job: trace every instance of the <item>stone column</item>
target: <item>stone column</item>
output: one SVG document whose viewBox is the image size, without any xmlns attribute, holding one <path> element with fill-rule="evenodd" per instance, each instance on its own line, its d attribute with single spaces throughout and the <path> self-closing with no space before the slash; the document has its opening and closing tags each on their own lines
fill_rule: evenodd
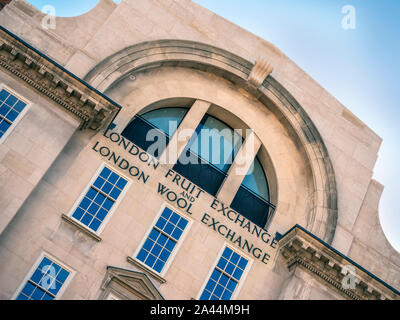
<svg viewBox="0 0 400 320">
<path fill-rule="evenodd" d="M 257 137 L 253 131 L 252 131 L 247 137 L 241 148 L 234 159 L 233 163 L 228 172 L 228 175 L 224 181 L 217 195 L 217 198 L 227 205 L 231 204 L 236 194 L 239 189 L 242 182 L 249 170 L 261 146 L 261 140 Z"/>
<path fill-rule="evenodd" d="M 160 162 L 167 165 L 168 167 L 172 168 L 175 164 L 192 136 L 195 130 L 207 112 L 211 104 L 211 103 L 201 100 L 197 100 L 190 109 L 169 142 L 168 146 L 164 151 L 160 158 Z"/>
</svg>

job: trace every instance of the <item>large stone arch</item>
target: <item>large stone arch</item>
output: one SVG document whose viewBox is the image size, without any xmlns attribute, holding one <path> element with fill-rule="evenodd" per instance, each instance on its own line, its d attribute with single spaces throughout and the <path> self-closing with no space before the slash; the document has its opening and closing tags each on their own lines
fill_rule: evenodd
<svg viewBox="0 0 400 320">
<path fill-rule="evenodd" d="M 272 76 L 268 76 L 260 87 L 256 87 L 248 81 L 249 76 L 254 64 L 238 56 L 221 49 L 205 44 L 190 41 L 178 40 L 161 40 L 137 44 L 126 48 L 105 59 L 90 71 L 83 79 L 102 92 L 124 77 L 149 68 L 155 68 L 163 66 L 177 66 L 205 71 L 215 74 L 233 82 L 249 92 L 274 113 L 277 118 L 282 122 L 297 144 L 301 146 L 308 161 L 313 176 L 314 190 L 310 197 L 311 209 L 306 227 L 311 232 L 331 245 L 334 237 L 338 214 L 336 181 L 333 166 L 322 138 L 313 122 L 302 107 L 290 93 Z"/>
</svg>

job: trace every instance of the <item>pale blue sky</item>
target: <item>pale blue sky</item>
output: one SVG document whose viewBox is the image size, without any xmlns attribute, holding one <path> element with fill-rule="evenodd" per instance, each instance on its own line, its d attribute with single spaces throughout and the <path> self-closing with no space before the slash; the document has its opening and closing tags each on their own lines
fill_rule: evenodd
<svg viewBox="0 0 400 320">
<path fill-rule="evenodd" d="M 380 219 L 389 241 L 400 252 L 400 202 L 398 198 L 400 194 L 400 170 L 398 164 L 400 157 L 399 144 L 400 130 L 400 107 L 400 1 L 396 0 L 284 0 L 194 0 L 198 3 L 274 44 L 378 134 L 384 139 L 376 166 L 374 178 L 385 186 L 380 206 Z M 83 13 L 91 9 L 98 1 L 94 0 L 28 0 L 39 8 L 47 4 L 55 5 L 57 16 L 71 16 Z M 341 12 L 343 5 L 353 5 L 356 10 L 356 30 L 344 30 L 340 24 L 344 16 Z"/>
</svg>

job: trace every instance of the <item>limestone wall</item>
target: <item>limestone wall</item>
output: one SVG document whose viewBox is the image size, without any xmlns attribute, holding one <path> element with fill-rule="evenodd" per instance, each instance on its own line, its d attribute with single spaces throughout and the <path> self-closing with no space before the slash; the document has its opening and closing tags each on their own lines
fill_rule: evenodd
<svg viewBox="0 0 400 320">
<path fill-rule="evenodd" d="M 103 60 L 122 49 L 141 42 L 164 39 L 191 40 L 219 47 L 254 63 L 261 55 L 274 65 L 272 76 L 288 90 L 306 111 L 320 132 L 333 164 L 338 191 L 338 221 L 333 246 L 366 268 L 376 272 L 395 287 L 399 287 L 399 254 L 392 249 L 385 239 L 378 220 L 377 203 L 381 191 L 371 179 L 381 141 L 379 137 L 279 50 L 271 44 L 188 0 L 125 0 L 118 6 L 110 0 L 103 0 L 91 11 L 79 17 L 56 19 L 57 29 L 44 30 L 41 26 L 43 14 L 22 0 L 15 0 L 0 12 L 0 24 L 82 78 Z M 132 189 L 111 220 L 102 237 L 101 245 L 96 245 L 59 218 L 68 211 L 101 162 L 100 158 L 91 149 L 95 140 L 86 133 L 76 134 L 20 211 L 19 218 L 2 241 L 6 248 L 4 256 L 20 266 L 13 275 L 10 269 L 1 275 L 1 287 L 9 288 L 1 295 L 7 298 L 29 267 L 39 248 L 50 247 L 60 258 L 70 262 L 72 267 L 80 270 L 80 281 L 74 281 L 65 298 L 96 298 L 106 264 L 127 265 L 126 257 L 132 254 L 154 217 L 147 212 L 157 213 L 164 201 L 150 188 L 145 200 Z M 105 92 L 124 107 L 115 122 L 119 133 L 136 112 L 157 101 L 169 98 L 182 97 L 209 101 L 246 120 L 246 124 L 254 130 L 265 146 L 272 160 L 278 183 L 278 210 L 272 227 L 274 231 L 284 232 L 295 224 L 306 225 L 308 208 L 305 195 L 312 184 L 304 157 L 294 144 L 283 125 L 263 106 L 246 92 L 222 79 L 204 72 L 173 68 L 161 68 L 140 75 L 133 83 L 126 80 L 114 85 Z M 195 296 L 215 258 L 215 252 L 225 241 L 203 225 L 194 223 L 191 232 L 166 276 L 167 284 L 162 286 L 161 292 L 167 297 L 190 298 Z M 277 298 L 286 275 L 279 276 L 273 272 L 262 273 L 263 265 L 258 262 L 252 266 L 258 276 L 248 277 L 238 298 Z M 36 249 L 25 255 L 15 234 L 26 234 L 32 239 Z M 65 144 L 76 127 L 68 125 L 63 135 Z M 15 211 L 23 204 L 22 199 L 11 204 L 11 192 L 7 204 Z M 59 127 L 60 119 L 52 116 L 49 131 Z M 37 173 L 30 178 L 38 182 L 45 171 L 37 169 Z M 194 251 L 198 255 L 189 263 L 184 256 Z M 33 221 L 35 228 L 28 228 L 22 220 Z M 25 188 L 27 197 L 34 187 L 32 183 Z M 133 217 L 130 213 L 130 208 L 139 208 Z M 53 195 L 51 203 L 47 199 L 49 193 Z M 194 277 L 187 270 L 196 270 Z M 39 103 L 34 109 L 44 109 Z M 42 149 L 44 142 L 37 141 Z M 370 230 L 375 232 L 371 237 Z"/>
</svg>

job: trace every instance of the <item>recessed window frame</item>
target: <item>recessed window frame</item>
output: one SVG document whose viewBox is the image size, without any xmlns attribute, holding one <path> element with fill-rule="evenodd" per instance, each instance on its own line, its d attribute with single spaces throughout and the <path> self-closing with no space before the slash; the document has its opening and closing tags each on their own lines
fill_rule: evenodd
<svg viewBox="0 0 400 320">
<path fill-rule="evenodd" d="M 159 210 L 145 234 L 143 238 L 137 247 L 134 253 L 131 257 L 134 261 L 140 264 L 144 268 L 153 272 L 163 278 L 168 271 L 170 267 L 181 247 L 184 241 L 190 230 L 193 223 L 193 220 L 178 210 L 166 203 L 164 203 Z M 150 267 L 140 260 L 136 258 L 143 247 L 151 232 L 159 219 L 166 208 L 171 210 L 188 221 L 188 223 L 180 238 L 177 242 L 175 247 L 171 253 L 161 272 L 157 272 L 157 271 Z"/>
<path fill-rule="evenodd" d="M 228 248 L 235 252 L 242 257 L 248 260 L 247 266 L 246 267 L 230 299 L 231 300 L 236 300 L 236 299 L 242 288 L 245 282 L 253 264 L 254 260 L 247 255 L 233 247 L 233 246 L 226 242 L 224 242 L 224 243 L 220 250 L 218 254 L 203 283 L 196 298 L 196 300 L 200 300 L 200 298 L 204 291 L 207 284 L 210 279 L 212 274 L 216 268 L 217 265 L 220 260 L 225 249 L 226 248 Z"/>
<path fill-rule="evenodd" d="M 59 260 L 52 255 L 45 251 L 42 251 L 37 258 L 32 266 L 26 274 L 23 280 L 20 284 L 10 300 L 16 300 L 27 283 L 33 274 L 37 269 L 43 259 L 46 258 L 50 260 L 58 265 L 70 273 L 68 277 L 57 294 L 55 295 L 54 300 L 58 300 L 62 298 L 62 297 L 76 273 L 76 271 L 72 268 Z"/>
<path fill-rule="evenodd" d="M 29 100 L 22 96 L 14 90 L 9 87 L 10 86 L 3 84 L 5 83 L 0 83 L 0 91 L 4 90 L 3 89 L 7 91 L 13 95 L 21 101 L 27 105 L 24 108 L 15 119 L 7 130 L 0 139 L 0 145 L 2 144 L 13 131 L 28 111 L 30 108 L 32 104 Z"/>
<path fill-rule="evenodd" d="M 72 207 L 68 213 L 67 216 L 82 227 L 90 232 L 95 234 L 99 237 L 115 212 L 128 191 L 133 181 L 127 176 L 114 169 L 112 166 L 108 165 L 104 162 L 101 164 L 93 175 L 89 182 L 83 190 L 80 195 L 74 203 Z M 73 217 L 75 211 L 90 189 L 102 171 L 106 167 L 113 172 L 127 180 L 127 184 L 126 185 L 120 194 L 118 198 L 114 203 L 97 231 L 95 231 L 88 226 L 84 224 L 80 221 Z"/>
</svg>

